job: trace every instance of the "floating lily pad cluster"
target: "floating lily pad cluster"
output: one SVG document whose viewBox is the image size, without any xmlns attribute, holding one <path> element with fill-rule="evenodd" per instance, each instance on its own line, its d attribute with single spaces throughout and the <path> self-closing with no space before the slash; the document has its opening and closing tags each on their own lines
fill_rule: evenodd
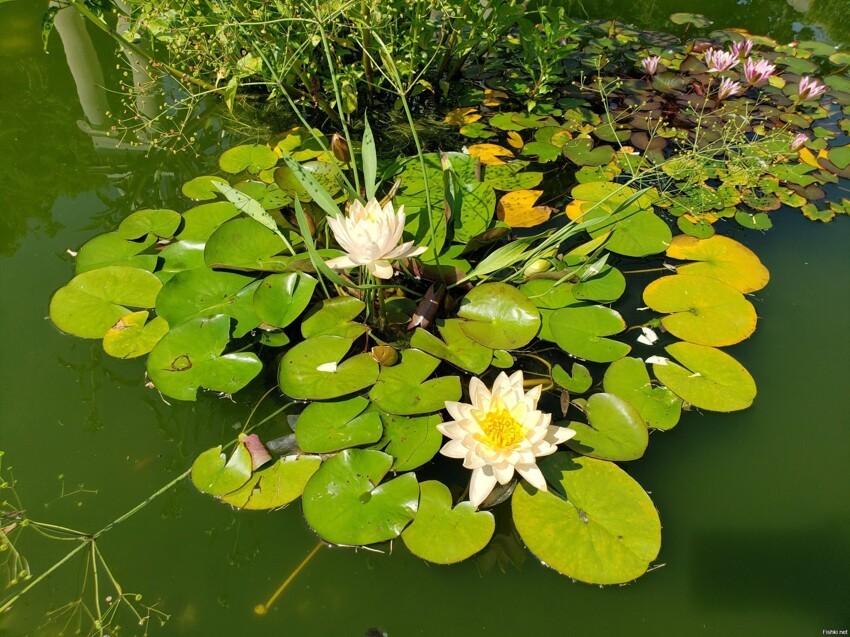
<svg viewBox="0 0 850 637">
<path fill-rule="evenodd" d="M 198 489 L 238 509 L 277 509 L 299 500 L 306 522 L 326 542 L 360 547 L 400 538 L 410 552 L 433 563 L 451 564 L 488 550 L 500 515 L 510 515 L 523 544 L 544 563 L 574 579 L 598 584 L 627 583 L 643 574 L 660 552 L 659 513 L 644 490 L 617 464 L 642 458 L 653 432 L 669 430 L 691 409 L 729 412 L 750 407 L 757 389 L 749 372 L 725 349 L 751 336 L 758 321 L 750 296 L 766 286 L 770 276 L 754 252 L 715 231 L 714 221 L 769 208 L 767 200 L 807 206 L 815 187 L 850 163 L 822 134 L 797 153 L 786 149 L 794 131 L 820 118 L 828 132 L 844 94 L 834 84 L 827 102 L 794 104 L 792 82 L 826 51 L 756 42 L 784 71 L 767 91 L 714 104 L 695 88 L 711 84 L 696 44 L 682 47 L 625 29 L 590 25 L 572 35 L 562 77 L 588 75 L 578 89 L 565 79 L 562 92 L 530 113 L 515 109 L 517 82 L 499 83 L 511 50 L 501 50 L 501 65 L 485 66 L 480 105 L 460 105 L 446 117 L 468 139 L 483 139 L 463 152 L 434 152 L 381 162 L 367 121 L 362 143 L 343 147 L 317 130 L 294 128 L 263 144 L 238 146 L 221 154 L 218 173 L 194 178 L 183 186 L 185 210 L 136 210 L 113 231 L 94 238 L 78 250 L 75 277 L 51 299 L 50 317 L 64 332 L 103 341 L 104 351 L 119 358 L 147 357 L 147 374 L 154 389 L 171 399 L 196 400 L 200 389 L 229 395 L 262 378 L 275 380 L 280 398 L 290 403 L 291 433 L 272 441 L 262 428 L 198 455 L 191 476 Z M 506 383 L 504 372 L 530 392 L 512 400 L 549 413 L 561 448 L 538 458 L 534 469 L 519 461 L 478 506 L 443 455 L 457 454 L 441 433 L 466 403 L 480 402 L 480 384 Z M 718 130 L 741 120 L 742 147 L 701 145 L 696 127 Z M 491 435 L 509 447 L 521 421 L 494 402 Z M 658 50 L 666 70 L 648 79 L 635 70 L 639 57 Z M 627 70 L 601 102 L 593 88 L 617 62 Z M 553 164 L 574 179 L 560 189 L 546 181 Z M 732 160 L 762 167 L 740 175 L 730 168 Z M 691 118 L 704 105 L 716 124 Z M 637 124 L 658 118 L 652 130 Z M 635 279 L 633 270 L 655 272 Z M 750 119 L 732 117 L 746 108 Z"/>
<path fill-rule="evenodd" d="M 518 198 L 528 199 L 534 191 L 534 168 L 570 171 L 580 183 L 629 180 L 641 186 L 657 186 L 659 196 L 654 207 L 674 219 L 680 231 L 703 239 L 713 234 L 716 220 L 730 217 L 746 228 L 765 230 L 772 226 L 769 213 L 783 205 L 799 208 L 810 219 L 825 221 L 848 211 L 846 199 L 827 201 L 823 186 L 850 175 L 850 148 L 845 142 L 850 123 L 850 80 L 844 72 L 848 54 L 822 42 L 807 41 L 786 45 L 739 31 L 718 31 L 684 42 L 666 34 L 641 32 L 609 21 L 578 26 L 562 41 L 571 51 L 552 72 L 561 80 L 546 103 L 534 102 L 534 112 L 520 110 L 522 100 L 530 100 L 537 85 L 506 60 L 523 56 L 509 39 L 501 44 L 502 51 L 469 72 L 477 78 L 445 120 L 469 140 L 469 153 L 501 173 L 528 174 L 514 181 L 514 190 L 529 189 Z M 709 61 L 712 50 L 734 50 L 734 66 L 717 72 Z M 772 65 L 770 76 L 744 75 L 747 61 Z M 710 24 L 702 15 L 676 14 L 678 20 L 702 28 Z M 826 92 L 814 94 L 799 88 L 814 78 L 821 78 Z M 739 83 L 731 96 L 718 99 L 722 82 Z M 649 72 L 641 62 L 654 60 Z M 532 172 L 524 173 L 532 161 Z"/>
</svg>

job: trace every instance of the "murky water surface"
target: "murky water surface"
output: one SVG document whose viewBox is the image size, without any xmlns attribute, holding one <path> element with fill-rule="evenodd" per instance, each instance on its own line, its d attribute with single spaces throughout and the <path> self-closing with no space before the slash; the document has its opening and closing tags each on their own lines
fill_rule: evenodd
<svg viewBox="0 0 850 637">
<path fill-rule="evenodd" d="M 773 214 L 776 227 L 767 234 L 739 233 L 771 270 L 771 284 L 754 298 L 761 319 L 754 337 L 732 349 L 758 380 L 759 394 L 753 409 L 731 415 L 690 413 L 672 432 L 654 434 L 646 458 L 625 467 L 648 490 L 659 508 L 665 531 L 659 568 L 629 586 L 602 589 L 570 582 L 531 559 L 512 562 L 509 541 L 499 563 L 493 556 L 446 568 L 426 565 L 395 544 L 392 555 L 323 547 L 264 617 L 253 613 L 317 544 L 296 507 L 273 513 L 235 513 L 183 483 L 102 538 L 99 546 L 111 570 L 124 587 L 172 616 L 167 625 L 151 634 L 198 636 L 237 635 L 359 636 L 378 626 L 392 637 L 481 634 L 496 637 L 535 635 L 820 635 L 822 630 L 850 628 L 850 417 L 848 317 L 850 313 L 850 221 L 816 225 L 790 209 Z M 0 319 L 0 448 L 18 483 L 18 495 L 31 517 L 86 531 L 99 529 L 185 470 L 199 451 L 232 437 L 257 395 L 239 395 L 240 404 L 208 396 L 195 403 L 167 405 L 142 384 L 143 363 L 117 361 L 103 355 L 98 344 L 61 335 L 46 318 L 49 295 L 71 277 L 72 263 L 66 252 L 117 222 L 133 200 L 152 202 L 211 164 L 208 158 L 174 158 L 118 144 L 96 130 L 113 96 L 94 85 L 118 85 L 114 45 L 93 34 L 91 48 L 73 24 L 51 37 L 47 54 L 40 49 L 40 3 L 25 0 L 0 5 L 0 290 L 4 304 Z M 740 0 L 628 2 L 600 0 L 570 6 L 574 14 L 621 18 L 661 29 L 672 11 L 702 11 L 723 27 L 738 26 L 781 39 L 824 38 L 850 43 L 844 0 Z M 68 563 L 0 620 L 0 636 L 56 635 L 64 622 L 45 620 L 45 613 L 76 599 L 86 569 L 79 559 Z M 37 574 L 65 553 L 69 544 L 32 538 L 21 545 Z M 120 634 L 137 634 L 131 624 Z"/>
</svg>

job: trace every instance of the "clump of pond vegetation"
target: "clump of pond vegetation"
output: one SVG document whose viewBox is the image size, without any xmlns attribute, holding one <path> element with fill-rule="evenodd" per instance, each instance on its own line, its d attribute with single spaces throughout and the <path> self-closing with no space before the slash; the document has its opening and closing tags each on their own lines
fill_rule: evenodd
<svg viewBox="0 0 850 637">
<path fill-rule="evenodd" d="M 750 296 L 768 284 L 769 274 L 755 253 L 725 234 L 735 227 L 765 232 L 782 204 L 822 223 L 850 211 L 848 199 L 827 200 L 824 187 L 850 175 L 850 147 L 844 145 L 850 96 L 849 55 L 817 41 L 786 45 L 738 31 L 713 31 L 699 14 L 674 14 L 681 36 L 639 31 L 615 22 L 576 22 L 551 6 L 465 3 L 268 3 L 187 4 L 183 14 L 164 0 L 139 4 L 126 40 L 152 39 L 166 71 L 205 92 L 220 92 L 229 105 L 258 92 L 299 121 L 294 127 L 221 153 L 216 174 L 199 175 L 183 185 L 184 208 L 133 210 L 111 231 L 91 239 L 77 252 L 74 276 L 50 301 L 50 317 L 61 330 L 82 338 L 101 339 L 105 353 L 118 358 L 146 357 L 146 383 L 166 400 L 194 401 L 201 390 L 231 396 L 252 382 L 270 387 L 237 437 L 200 454 L 188 473 L 199 490 L 237 509 L 275 509 L 300 501 L 306 522 L 325 543 L 367 547 L 400 538 L 410 552 L 434 564 L 453 564 L 488 549 L 500 516 L 509 516 L 523 544 L 542 562 L 572 579 L 595 584 L 629 583 L 651 569 L 661 546 L 661 522 L 649 495 L 617 464 L 642 458 L 652 433 L 671 429 L 694 410 L 729 412 L 748 408 L 756 397 L 756 380 L 726 349 L 752 336 L 758 321 Z M 112 32 L 97 10 L 74 0 L 69 3 Z M 425 108 L 440 109 L 424 133 L 417 121 Z M 412 148 L 390 133 L 402 116 Z M 102 559 L 91 541 L 91 564 Z"/>
</svg>

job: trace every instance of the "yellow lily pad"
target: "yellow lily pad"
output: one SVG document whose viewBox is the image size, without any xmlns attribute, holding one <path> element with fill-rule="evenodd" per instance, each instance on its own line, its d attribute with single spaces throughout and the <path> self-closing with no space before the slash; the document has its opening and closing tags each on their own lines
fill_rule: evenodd
<svg viewBox="0 0 850 637">
<path fill-rule="evenodd" d="M 735 288 L 719 280 L 702 276 L 678 274 L 660 278 L 649 284 L 644 291 L 643 297 L 646 304 L 656 311 L 669 314 L 662 319 L 662 325 L 675 336 L 693 343 L 712 346 L 724 346 L 740 342 L 750 336 L 755 329 L 757 320 L 755 309 Z"/>
<path fill-rule="evenodd" d="M 499 201 L 496 208 L 497 218 L 514 228 L 523 227 L 532 227 L 543 223 L 549 219 L 553 208 L 546 206 L 534 206 L 543 191 L 541 190 L 517 190 L 505 194 Z"/>
<path fill-rule="evenodd" d="M 666 252 L 667 257 L 697 262 L 679 266 L 676 270 L 681 274 L 705 276 L 723 281 L 743 293 L 754 292 L 766 286 L 769 280 L 769 272 L 753 252 L 735 240 L 721 235 L 716 235 L 706 239 L 698 239 L 684 235 L 677 235 L 672 241 Z"/>
<path fill-rule="evenodd" d="M 507 162 L 500 158 L 514 158 L 513 152 L 499 145 L 483 143 L 473 145 L 468 148 L 469 156 L 480 160 L 483 165 L 503 165 Z"/>
<path fill-rule="evenodd" d="M 481 115 L 474 107 L 463 107 L 454 109 L 445 115 L 445 123 L 452 125 L 461 126 L 475 122 L 481 119 Z"/>
</svg>

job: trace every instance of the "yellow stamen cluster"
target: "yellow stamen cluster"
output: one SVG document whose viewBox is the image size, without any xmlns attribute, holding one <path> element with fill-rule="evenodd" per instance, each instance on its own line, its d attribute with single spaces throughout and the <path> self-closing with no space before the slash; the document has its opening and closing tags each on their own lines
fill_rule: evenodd
<svg viewBox="0 0 850 637">
<path fill-rule="evenodd" d="M 480 426 L 487 438 L 488 445 L 494 449 L 500 450 L 509 448 L 522 440 L 525 434 L 525 428 L 511 415 L 509 411 L 504 409 L 496 411 L 491 411 L 478 421 Z"/>
</svg>

